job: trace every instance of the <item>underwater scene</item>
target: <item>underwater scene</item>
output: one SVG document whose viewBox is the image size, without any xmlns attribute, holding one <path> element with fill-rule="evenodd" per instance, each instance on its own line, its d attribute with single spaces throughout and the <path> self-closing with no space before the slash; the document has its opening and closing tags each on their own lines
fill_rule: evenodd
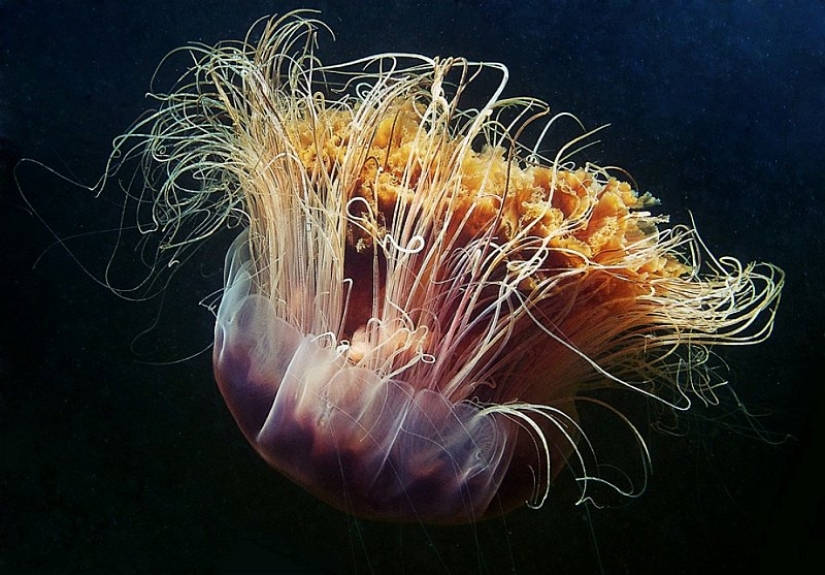
<svg viewBox="0 0 825 575">
<path fill-rule="evenodd" d="M 818 3 L 467 2 L 144 2 L 51 2 L 0 2 L 0 179 L 4 242 L 0 280 L 5 285 L 0 346 L 0 572 L 531 573 L 766 572 L 808 566 L 823 535 L 823 503 L 813 469 L 822 444 L 825 333 L 820 197 L 825 69 L 825 5 Z"/>
</svg>

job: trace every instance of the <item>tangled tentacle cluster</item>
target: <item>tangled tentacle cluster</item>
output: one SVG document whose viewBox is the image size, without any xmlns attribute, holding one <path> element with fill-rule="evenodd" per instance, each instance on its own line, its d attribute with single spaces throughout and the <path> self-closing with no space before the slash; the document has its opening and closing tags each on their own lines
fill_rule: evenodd
<svg viewBox="0 0 825 575">
<path fill-rule="evenodd" d="M 649 210 L 658 202 L 621 179 L 621 172 L 571 160 L 592 133 L 584 132 L 549 156 L 544 150 L 551 130 L 569 114 L 550 115 L 548 105 L 532 98 L 503 99 L 508 73 L 504 65 L 403 54 L 384 54 L 337 65 L 324 65 L 315 55 L 317 21 L 293 14 L 263 22 L 259 40 L 187 48 L 195 63 L 172 93 L 154 95 L 161 107 L 116 143 L 125 156 L 142 153 L 146 186 L 140 199 L 142 225 L 163 235 L 163 249 L 176 254 L 231 224 L 248 227 L 249 276 L 255 293 L 269 301 L 276 317 L 342 359 L 341 365 L 368 370 L 380 381 L 401 381 L 413 389 L 430 389 L 455 404 L 473 405 L 481 416 L 514 423 L 520 433 L 507 477 L 530 477 L 529 502 L 541 505 L 553 478 L 571 457 L 578 463 L 584 500 L 588 481 L 601 479 L 597 453 L 578 423 L 576 401 L 588 401 L 612 409 L 591 393 L 602 387 L 624 387 L 677 410 L 687 410 L 695 399 L 715 405 L 721 380 L 707 367 L 712 345 L 757 343 L 769 336 L 784 277 L 777 267 L 711 256 L 691 226 L 668 226 L 668 219 Z M 475 109 L 464 104 L 480 76 L 498 75 L 497 85 Z M 632 435 L 647 459 L 643 439 L 628 421 Z M 520 487 L 507 507 L 525 502 Z M 632 494 L 636 488 L 613 484 L 614 489 Z M 528 146 L 524 133 L 539 132 Z"/>
</svg>

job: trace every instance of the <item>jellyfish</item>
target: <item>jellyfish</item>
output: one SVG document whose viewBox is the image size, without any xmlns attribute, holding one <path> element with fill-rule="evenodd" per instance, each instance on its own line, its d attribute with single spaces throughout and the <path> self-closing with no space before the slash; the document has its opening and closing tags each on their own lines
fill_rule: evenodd
<svg viewBox="0 0 825 575">
<path fill-rule="evenodd" d="M 541 507 L 561 470 L 573 469 L 584 502 L 596 485 L 634 496 L 640 488 L 612 477 L 579 414 L 585 406 L 621 423 L 644 463 L 650 460 L 641 432 L 601 392 L 622 389 L 679 413 L 697 403 L 717 405 L 724 382 L 713 365 L 713 346 L 757 343 L 769 337 L 784 278 L 779 267 L 711 256 L 692 225 L 670 225 L 667 216 L 655 215 L 656 198 L 638 191 L 623 171 L 574 161 L 594 133 L 584 130 L 549 153 L 549 135 L 562 121 L 580 125 L 572 114 L 551 114 L 549 105 L 535 98 L 504 98 L 509 71 L 503 64 L 390 52 L 330 66 L 317 57 L 317 34 L 327 27 L 304 11 L 259 21 L 243 41 L 188 46 L 192 66 L 171 91 L 153 93 L 159 107 L 116 141 L 114 158 L 140 157 L 144 184 L 137 195 L 139 218 L 172 261 L 223 229 L 239 230 L 226 256 L 224 289 L 215 311 L 213 369 L 221 394 L 245 439 L 270 466 L 329 504 L 354 515 L 370 519 L 448 524 L 478 521 L 525 505 Z"/>
</svg>

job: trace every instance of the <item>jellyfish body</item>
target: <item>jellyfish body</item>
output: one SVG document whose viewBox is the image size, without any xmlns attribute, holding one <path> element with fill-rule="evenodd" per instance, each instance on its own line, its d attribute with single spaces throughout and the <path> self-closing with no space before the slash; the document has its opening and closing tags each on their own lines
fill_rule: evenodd
<svg viewBox="0 0 825 575">
<path fill-rule="evenodd" d="M 707 365 L 711 345 L 753 343 L 768 336 L 782 284 L 782 272 L 769 264 L 743 265 L 733 258 L 698 258 L 704 248 L 691 227 L 672 226 L 648 210 L 656 201 L 595 165 L 575 166 L 569 156 L 588 133 L 561 147 L 552 159 L 541 153 L 547 132 L 567 115 L 552 116 L 529 148 L 519 137 L 548 114 L 547 105 L 534 99 L 500 99 L 508 75 L 504 65 L 388 54 L 334 66 L 323 66 L 313 53 L 317 23 L 293 14 L 266 22 L 259 41 L 191 48 L 196 60 L 188 79 L 170 94 L 159 94 L 160 109 L 117 143 L 119 151 L 143 153 L 150 219 L 172 257 L 227 225 L 244 228 L 227 255 L 225 290 L 217 314 L 213 365 L 220 390 L 246 439 L 269 464 L 326 501 L 352 514 L 381 519 L 463 523 L 545 500 L 554 478 L 568 465 L 576 468 L 584 501 L 593 482 L 630 494 L 637 491 L 609 479 L 579 422 L 577 405 L 590 404 L 623 421 L 644 459 L 648 456 L 639 432 L 597 394 L 603 388 L 627 389 L 675 410 L 687 410 L 695 400 L 716 404 L 719 382 Z M 477 108 L 462 109 L 461 100 L 479 75 L 498 73 L 498 85 Z"/>
<path fill-rule="evenodd" d="M 352 365 L 342 353 L 328 347 L 279 318 L 268 299 L 256 294 L 245 234 L 240 235 L 229 255 L 227 289 L 218 311 L 214 352 L 215 373 L 222 393 L 245 436 L 268 463 L 331 504 L 369 517 L 388 519 L 424 517 L 431 521 L 455 521 L 456 516 L 468 520 L 482 517 L 496 493 L 513 451 L 510 426 L 486 416 L 482 407 L 463 402 L 455 404 L 439 392 L 391 378 L 382 378 L 374 371 Z"/>
</svg>

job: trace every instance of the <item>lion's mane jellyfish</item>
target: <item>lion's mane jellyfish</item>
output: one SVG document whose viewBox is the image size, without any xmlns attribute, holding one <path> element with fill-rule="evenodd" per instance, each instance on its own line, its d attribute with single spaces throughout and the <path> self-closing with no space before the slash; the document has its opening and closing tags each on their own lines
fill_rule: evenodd
<svg viewBox="0 0 825 575">
<path fill-rule="evenodd" d="M 508 73 L 504 65 L 388 53 L 338 65 L 324 65 L 315 54 L 317 22 L 295 13 L 259 24 L 243 42 L 189 47 L 191 69 L 170 93 L 153 94 L 160 107 L 116 142 L 115 158 L 140 155 L 146 183 L 139 199 L 140 217 L 162 236 L 161 247 L 174 255 L 225 227 L 242 229 L 226 257 L 225 288 L 217 311 L 213 359 L 218 386 L 245 438 L 271 466 L 333 506 L 362 517 L 442 523 L 470 522 L 526 505 L 541 506 L 561 469 L 573 469 L 585 500 L 594 484 L 632 495 L 640 490 L 602 464 L 578 413 L 585 404 L 624 426 L 647 474 L 647 451 L 639 431 L 600 394 L 606 389 L 625 389 L 673 410 L 687 410 L 695 402 L 715 404 L 722 381 L 709 362 L 711 345 L 756 343 L 769 335 L 784 276 L 777 267 L 710 256 L 691 226 L 675 225 L 649 211 L 658 202 L 621 179 L 623 171 L 573 163 L 589 132 L 547 154 L 547 135 L 562 121 L 578 123 L 570 114 L 550 115 L 548 105 L 532 98 L 502 99 Z"/>
</svg>

